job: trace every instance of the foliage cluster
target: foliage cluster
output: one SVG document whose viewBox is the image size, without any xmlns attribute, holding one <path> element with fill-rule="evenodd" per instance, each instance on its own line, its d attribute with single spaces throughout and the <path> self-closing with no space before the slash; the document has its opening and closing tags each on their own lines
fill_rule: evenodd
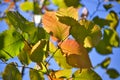
<svg viewBox="0 0 120 80">
<path fill-rule="evenodd" d="M 117 13 L 110 8 L 116 6 L 111 3 L 113 2 L 102 1 L 98 0 L 98 8 L 101 3 L 108 3 L 103 5 L 103 8 L 104 6 L 106 12 L 109 12 L 106 18 L 101 18 L 98 16 L 93 17 L 92 20 L 88 20 L 87 18 L 89 15 L 88 11 L 85 7 L 80 16 L 79 15 L 79 9 L 83 8 L 82 2 L 81 4 L 79 0 L 52 0 L 52 3 L 57 6 L 59 7 L 56 11 L 52 10 L 50 10 L 47 6 L 51 4 L 50 0 L 44 0 L 39 2 L 39 0 L 33 0 L 32 2 L 28 0 L 26 0 L 19 4 L 20 9 L 26 12 L 33 12 L 33 15 L 37 15 L 42 16 L 42 18 L 37 26 L 35 25 L 35 21 L 31 22 L 24 18 L 17 10 L 15 12 L 16 5 L 19 0 L 4 0 L 1 4 L 5 2 L 5 3 L 9 3 L 9 7 L 7 8 L 5 12 L 5 16 L 1 18 L 1 20 L 5 20 L 8 25 L 8 29 L 0 33 L 0 59 L 7 65 L 2 75 L 3 80 L 22 80 L 22 76 L 24 75 L 24 69 L 29 68 L 29 74 L 30 80 L 44 80 L 44 75 L 45 75 L 51 80 L 62 80 L 66 79 L 71 80 L 101 80 L 101 77 L 93 70 L 97 67 L 92 65 L 89 57 L 89 53 L 94 47 L 98 53 L 102 55 L 108 55 L 112 53 L 112 49 L 115 47 L 119 47 L 120 41 L 119 37 L 116 31 L 119 21 L 118 13 Z M 120 75 L 115 69 L 109 68 L 108 67 L 110 63 L 111 57 L 107 58 L 96 66 L 100 66 L 105 69 L 107 74 L 113 79 L 119 77 Z M 50 61 L 53 57 L 55 60 L 61 68 L 60 70 L 51 70 L 49 69 Z M 8 60 L 17 56 L 23 66 L 18 65 L 18 64 L 13 62 L 11 63 L 7 63 L 7 59 Z M 32 62 L 36 63 L 36 66 L 33 68 L 27 66 Z M 18 71 L 18 67 L 23 67 L 22 71 Z M 78 69 L 73 73 L 72 72 L 73 67 L 74 68 Z M 116 3 L 120 3 L 119 1 Z M 10 11 L 13 10 L 14 8 L 14 11 Z"/>
</svg>

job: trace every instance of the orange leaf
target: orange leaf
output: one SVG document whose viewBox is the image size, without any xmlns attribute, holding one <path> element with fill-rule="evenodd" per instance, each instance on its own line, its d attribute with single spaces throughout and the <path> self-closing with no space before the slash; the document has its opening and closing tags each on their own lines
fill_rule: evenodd
<svg viewBox="0 0 120 80">
<path fill-rule="evenodd" d="M 64 41 L 59 43 L 60 44 L 58 44 L 64 54 L 68 55 L 73 54 L 81 55 L 83 51 L 83 46 L 77 43 L 78 42 L 72 39 L 68 39 Z"/>
<path fill-rule="evenodd" d="M 57 17 L 55 12 L 46 12 L 43 16 L 42 20 L 43 22 L 44 29 L 49 33 L 50 33 L 52 37 L 56 37 L 54 39 L 56 40 L 57 37 L 58 40 L 62 40 L 66 38 L 69 34 L 69 26 L 66 25 L 58 21 Z"/>
<path fill-rule="evenodd" d="M 11 2 L 11 0 L 4 0 L 4 2 Z"/>
<path fill-rule="evenodd" d="M 86 50 L 83 46 L 84 45 L 78 44 L 75 40 L 69 39 L 68 39 L 64 41 L 59 43 L 60 44 L 58 44 L 62 51 L 66 56 L 67 63 L 72 66 L 74 67 L 83 68 L 91 68 L 92 67 L 88 54 Z"/>
</svg>

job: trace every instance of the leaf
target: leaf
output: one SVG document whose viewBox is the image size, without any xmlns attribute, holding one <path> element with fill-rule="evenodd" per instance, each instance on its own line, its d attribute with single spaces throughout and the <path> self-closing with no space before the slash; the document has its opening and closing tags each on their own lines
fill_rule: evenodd
<svg viewBox="0 0 120 80">
<path fill-rule="evenodd" d="M 28 65 L 29 65 L 29 64 L 31 61 L 29 57 L 30 52 L 31 50 L 31 48 L 26 42 L 25 45 L 23 49 L 18 56 L 18 57 L 21 62 L 21 63 L 25 65 L 25 64 Z"/>
<path fill-rule="evenodd" d="M 75 38 L 78 43 L 81 43 L 85 45 L 83 46 L 87 48 L 88 46 L 89 48 L 93 47 L 97 45 L 101 38 L 102 34 L 100 30 L 99 26 L 96 25 L 92 22 L 85 20 L 80 20 L 80 22 L 79 22 L 74 19 L 70 17 L 65 17 L 67 16 L 64 17 L 58 16 L 60 22 L 61 22 L 69 26 L 70 26 L 70 34 Z M 87 42 L 85 39 L 88 35 L 90 37 L 88 40 L 87 38 Z M 89 39 L 91 38 L 91 40 Z"/>
<path fill-rule="evenodd" d="M 27 1 L 23 2 L 20 4 L 20 9 L 22 9 L 24 11 L 33 11 L 33 2 Z"/>
<path fill-rule="evenodd" d="M 6 60 L 9 60 L 7 59 L 12 58 L 18 55 L 21 50 L 23 49 L 24 45 L 24 40 L 20 33 L 16 32 L 15 30 L 11 28 L 12 29 L 7 30 L 0 34 L 0 42 L 1 40 L 0 45 L 1 43 L 0 52 L 0 58 L 2 58 Z"/>
<path fill-rule="evenodd" d="M 57 5 L 59 8 L 67 8 L 66 3 L 65 5 L 64 0 L 52 0 L 53 4 Z"/>
<path fill-rule="evenodd" d="M 102 66 L 100 67 L 107 69 L 107 68 L 109 65 L 111 61 L 111 58 L 109 57 L 107 58 L 103 61 L 102 62 L 100 65 Z"/>
<path fill-rule="evenodd" d="M 116 31 L 111 29 L 108 29 L 104 30 L 104 38 L 103 38 L 105 42 L 112 46 L 113 47 L 118 47 L 119 45 L 119 37 Z"/>
<path fill-rule="evenodd" d="M 112 54 L 112 47 L 103 40 L 101 40 L 96 47 L 97 52 L 102 55 L 105 55 Z"/>
<path fill-rule="evenodd" d="M 111 4 L 106 4 L 102 6 L 107 10 L 108 10 L 114 6 Z"/>
<path fill-rule="evenodd" d="M 42 20 L 43 22 L 44 30 L 45 28 L 46 32 L 50 33 L 51 35 L 52 36 L 58 39 L 58 42 L 60 40 L 64 40 L 69 34 L 69 27 L 67 25 L 60 23 L 57 19 L 57 17 L 56 17 L 54 12 L 46 12 L 43 16 Z"/>
<path fill-rule="evenodd" d="M 105 19 L 101 18 L 100 18 L 97 16 L 93 18 L 94 23 L 98 25 L 102 28 L 105 26 L 109 26 L 112 21 L 110 20 Z"/>
<path fill-rule="evenodd" d="M 30 80 L 44 80 L 43 75 L 43 74 L 38 71 L 34 69 L 30 69 L 29 76 L 30 76 Z"/>
<path fill-rule="evenodd" d="M 73 80 L 80 80 L 78 79 L 83 80 L 102 80 L 100 76 L 94 71 L 91 69 L 82 69 L 81 73 L 80 70 L 77 70 L 73 75 Z"/>
<path fill-rule="evenodd" d="M 63 16 L 58 16 L 60 22 L 61 22 L 69 26 L 70 26 L 70 34 L 75 38 L 77 42 L 79 42 L 83 44 L 85 42 L 83 42 L 85 38 L 87 35 L 85 27 L 81 25 L 80 24 L 79 22 L 72 18 L 67 16 L 61 17 Z M 78 36 L 78 34 L 79 34 L 79 35 Z"/>
<path fill-rule="evenodd" d="M 110 28 L 115 29 L 116 29 L 119 22 L 119 19 L 117 15 L 114 11 L 110 11 L 108 15 L 106 17 L 107 20 L 111 20 L 112 22 L 110 24 Z"/>
<path fill-rule="evenodd" d="M 3 80 L 22 80 L 22 77 L 19 71 L 16 67 L 14 63 L 11 63 L 7 65 L 4 71 L 2 76 L 3 78 Z"/>
<path fill-rule="evenodd" d="M 72 54 L 68 56 L 66 56 L 67 63 L 72 66 L 74 67 L 81 68 L 91 68 L 92 67 L 88 54 L 86 52 L 80 55 Z"/>
<path fill-rule="evenodd" d="M 67 7 L 71 7 L 72 6 L 76 8 L 80 5 L 79 0 L 64 0 L 65 3 Z"/>
<path fill-rule="evenodd" d="M 62 53 L 60 49 L 59 50 L 56 51 L 56 50 L 57 48 L 58 47 L 54 46 L 54 44 L 50 42 L 50 46 L 49 49 L 51 54 L 53 54 L 55 51 L 57 52 L 54 54 L 54 56 L 53 57 L 60 67 L 67 69 L 68 69 L 72 68 L 73 67 L 69 65 L 66 61 L 66 57 L 62 55 Z"/>
<path fill-rule="evenodd" d="M 8 13 L 7 11 L 7 16 L 9 20 L 16 30 L 20 31 L 21 30 L 23 32 L 30 33 L 28 34 L 34 33 L 35 29 L 36 31 L 36 26 L 35 28 L 34 23 L 30 22 L 27 21 L 20 13 L 16 12 L 9 11 Z"/>
<path fill-rule="evenodd" d="M 105 55 L 113 53 L 112 52 L 112 47 L 118 47 L 119 45 L 119 39 L 118 35 L 116 31 L 112 29 L 105 29 L 104 31 L 103 40 L 100 41 L 96 47 L 96 49 L 99 53 Z"/>
<path fill-rule="evenodd" d="M 70 78 L 72 73 L 72 70 L 70 69 L 66 69 L 62 70 L 59 70 L 51 73 L 58 79 L 59 78 Z"/>
<path fill-rule="evenodd" d="M 83 46 L 78 44 L 75 40 L 69 39 L 65 40 L 64 41 L 59 43 L 58 45 L 64 54 L 67 55 L 74 54 L 81 55 L 83 51 Z"/>
<path fill-rule="evenodd" d="M 30 55 L 30 59 L 35 62 L 40 63 L 38 62 L 42 62 L 43 58 L 43 57 L 45 54 L 44 48 L 46 43 L 46 40 L 41 40 L 39 41 L 32 47 Z"/>
<path fill-rule="evenodd" d="M 57 15 L 60 16 L 68 16 L 73 18 L 77 20 L 78 20 L 78 9 L 71 7 L 70 7 L 66 9 L 64 8 L 60 8 L 58 12 L 57 10 Z"/>
<path fill-rule="evenodd" d="M 118 73 L 119 72 L 114 69 L 111 68 L 106 70 L 108 71 L 106 72 L 109 76 L 110 78 L 114 79 L 120 76 L 120 74 Z"/>
<path fill-rule="evenodd" d="M 35 31 L 35 32 L 30 34 L 30 40 L 32 44 L 34 44 L 38 42 L 39 40 L 44 39 L 48 39 L 49 37 L 46 31 L 41 27 L 37 27 Z"/>
<path fill-rule="evenodd" d="M 64 55 L 65 53 L 66 57 L 67 63 L 74 67 L 83 68 L 88 68 L 92 67 L 91 64 L 91 63 L 86 50 L 82 45 L 83 44 L 78 44 L 75 40 L 69 39 L 68 39 L 64 41 L 60 43 L 59 42 L 59 46 L 63 53 Z"/>
</svg>

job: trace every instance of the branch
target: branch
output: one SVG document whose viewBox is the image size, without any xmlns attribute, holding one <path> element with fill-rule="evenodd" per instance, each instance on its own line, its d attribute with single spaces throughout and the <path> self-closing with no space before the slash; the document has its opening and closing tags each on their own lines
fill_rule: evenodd
<svg viewBox="0 0 120 80">
<path fill-rule="evenodd" d="M 46 66 L 53 57 L 55 53 L 59 50 L 59 48 L 58 46 L 57 48 L 53 53 L 48 60 L 45 65 Z M 65 40 L 69 37 L 69 35 L 64 39 L 63 39 L 61 43 L 58 45 L 60 46 L 63 42 Z"/>
<path fill-rule="evenodd" d="M 102 1 L 98 0 L 98 3 L 96 9 L 92 14 L 91 16 L 90 14 L 90 19 L 93 17 L 98 10 L 100 5 L 102 4 Z"/>
</svg>

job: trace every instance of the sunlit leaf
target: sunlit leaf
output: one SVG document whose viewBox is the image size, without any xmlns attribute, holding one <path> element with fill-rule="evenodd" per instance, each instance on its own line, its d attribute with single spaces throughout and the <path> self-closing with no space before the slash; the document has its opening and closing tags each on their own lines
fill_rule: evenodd
<svg viewBox="0 0 120 80">
<path fill-rule="evenodd" d="M 64 1 L 67 7 L 68 5 L 68 7 L 72 6 L 76 8 L 80 5 L 79 0 L 64 0 Z"/>
<path fill-rule="evenodd" d="M 109 65 L 111 61 L 111 58 L 109 57 L 107 58 L 103 61 L 102 60 L 101 67 L 103 68 L 107 68 Z"/>
<path fill-rule="evenodd" d="M 111 45 L 113 47 L 118 47 L 119 45 L 119 37 L 116 31 L 111 29 L 108 29 L 104 30 L 104 36 L 103 40 L 107 43 Z"/>
<path fill-rule="evenodd" d="M 105 19 L 101 18 L 100 18 L 97 16 L 93 18 L 94 23 L 98 25 L 102 28 L 105 26 L 109 26 L 112 21 L 110 20 Z"/>
<path fill-rule="evenodd" d="M 34 32 L 36 29 L 34 25 L 34 23 L 30 22 L 27 21 L 20 13 L 16 12 L 9 11 L 8 13 L 7 11 L 7 16 L 12 25 L 17 29 L 15 30 L 19 30 L 17 31 L 21 30 L 22 32 L 26 32 L 30 34 Z"/>
<path fill-rule="evenodd" d="M 66 57 L 67 63 L 72 66 L 74 67 L 81 68 L 91 68 L 92 67 L 89 57 L 87 53 L 84 53 L 80 55 L 72 54 Z"/>
<path fill-rule="evenodd" d="M 3 78 L 3 80 L 22 80 L 22 77 L 19 71 L 14 64 L 15 63 L 11 63 L 7 65 L 4 71 L 2 76 Z"/>
<path fill-rule="evenodd" d="M 20 8 L 24 11 L 28 11 L 33 10 L 33 3 L 34 2 L 26 1 L 20 4 Z"/>
<path fill-rule="evenodd" d="M 60 8 L 66 8 L 67 7 L 65 3 L 64 4 L 64 0 L 52 0 L 52 2 Z"/>
<path fill-rule="evenodd" d="M 63 70 L 59 70 L 51 73 L 57 78 L 70 78 L 72 73 L 72 70 L 70 69 L 65 69 Z"/>
<path fill-rule="evenodd" d="M 107 10 L 108 10 L 114 6 L 111 4 L 106 4 L 102 6 Z"/>
<path fill-rule="evenodd" d="M 78 44 L 75 40 L 69 39 L 65 40 L 64 41 L 59 43 L 59 46 L 64 54 L 67 55 L 74 54 L 81 55 L 83 51 L 83 46 Z"/>
<path fill-rule="evenodd" d="M 7 30 L 0 34 L 0 46 L 1 44 L 0 51 L 0 58 L 2 58 L 6 60 L 13 57 L 17 56 L 22 49 L 23 49 L 24 45 L 24 40 L 22 36 L 20 35 L 22 34 L 20 34 L 13 29 L 8 29 L 10 30 Z"/>
<path fill-rule="evenodd" d="M 73 80 L 102 80 L 100 76 L 94 71 L 91 69 L 82 69 L 82 71 L 78 70 L 73 74 Z"/>
<path fill-rule="evenodd" d="M 70 34 L 75 38 L 77 42 L 83 43 L 85 42 L 83 42 L 85 38 L 87 35 L 86 30 L 84 26 L 81 26 L 79 22 L 73 18 L 67 16 L 61 17 L 63 16 L 58 16 L 60 22 L 61 22 L 71 27 L 70 30 Z M 79 35 L 78 36 L 78 34 L 79 34 Z"/>
<path fill-rule="evenodd" d="M 60 67 L 68 69 L 72 68 L 73 67 L 69 65 L 66 61 L 66 57 L 62 55 L 62 53 L 60 49 L 58 50 L 57 51 L 54 55 L 53 57 L 56 61 Z M 53 43 L 50 43 L 50 45 L 49 49 L 51 54 L 52 54 L 56 51 L 57 47 L 55 47 Z"/>
<path fill-rule="evenodd" d="M 31 62 L 29 56 L 31 49 L 31 48 L 26 42 L 25 45 L 23 49 L 19 54 L 18 57 L 22 64 L 27 64 L 27 65 Z"/>
<path fill-rule="evenodd" d="M 69 26 L 66 25 L 61 23 L 58 21 L 56 16 L 54 12 L 46 12 L 43 16 L 42 21 L 43 19 L 43 24 L 44 28 L 47 32 L 51 34 L 51 36 L 52 36 L 58 39 L 59 40 L 64 40 L 69 34 Z"/>
<path fill-rule="evenodd" d="M 96 47 L 97 52 L 103 55 L 112 54 L 112 47 L 107 43 L 103 40 L 101 40 Z"/>
<path fill-rule="evenodd" d="M 63 53 L 64 55 L 65 53 L 66 59 L 68 64 L 74 67 L 83 68 L 88 68 L 92 67 L 91 64 L 90 60 L 88 56 L 88 54 L 86 50 L 83 46 L 82 44 L 78 44 L 75 40 L 69 39 L 68 39 L 64 41 L 59 43 L 59 46 Z"/>
<path fill-rule="evenodd" d="M 84 47 L 93 47 L 97 45 L 100 40 L 102 35 L 100 29 L 101 28 L 93 23 L 93 22 L 85 20 L 80 20 L 80 22 L 76 21 L 76 20 L 70 17 L 64 17 L 58 16 L 60 22 L 61 22 L 71 27 L 70 30 L 70 34 L 75 38 L 78 43 L 80 43 L 84 44 Z M 89 36 L 89 39 L 88 37 L 86 41 L 85 38 L 88 36 Z"/>
<path fill-rule="evenodd" d="M 110 78 L 114 79 L 120 76 L 120 74 L 118 73 L 119 72 L 114 69 L 111 68 L 106 70 L 108 71 L 106 72 L 109 76 Z"/>
<path fill-rule="evenodd" d="M 116 29 L 119 21 L 119 19 L 117 15 L 114 11 L 110 11 L 110 12 L 106 17 L 107 20 L 111 20 L 112 22 L 110 24 L 110 28 L 115 29 Z"/>
<path fill-rule="evenodd" d="M 42 61 L 43 59 L 44 54 L 45 56 L 45 51 L 43 50 L 45 46 L 46 42 L 46 40 L 41 40 L 37 42 L 32 48 L 30 55 L 30 59 L 33 61 L 38 63 Z"/>
<path fill-rule="evenodd" d="M 30 80 L 44 80 L 43 75 L 43 74 L 38 71 L 34 69 L 30 69 L 29 76 L 30 76 Z"/>
<path fill-rule="evenodd" d="M 61 10 L 57 11 L 57 15 L 60 16 L 68 16 L 73 18 L 77 20 L 78 20 L 78 9 L 71 7 L 70 7 L 66 9 L 62 8 L 59 9 Z"/>
</svg>

